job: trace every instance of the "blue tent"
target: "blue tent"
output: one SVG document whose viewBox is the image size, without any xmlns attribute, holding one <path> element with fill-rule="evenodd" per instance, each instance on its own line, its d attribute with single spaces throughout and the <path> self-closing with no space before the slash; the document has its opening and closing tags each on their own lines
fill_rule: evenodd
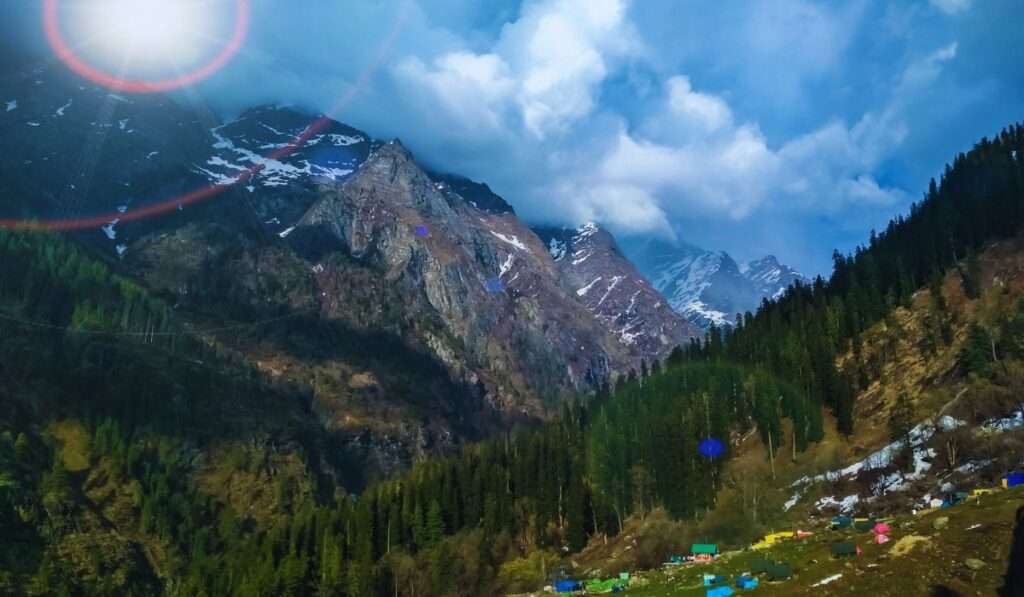
<svg viewBox="0 0 1024 597">
<path fill-rule="evenodd" d="M 707 574 L 703 574 L 703 582 L 704 586 L 710 586 L 720 584 L 727 581 L 726 576 Z"/>
<path fill-rule="evenodd" d="M 1004 488 L 1011 488 L 1019 486 L 1024 485 L 1024 472 L 1015 472 L 1007 475 L 1004 480 Z"/>
<path fill-rule="evenodd" d="M 722 586 L 709 589 L 706 592 L 706 597 L 729 597 L 734 595 L 734 590 L 730 586 L 724 585 L 726 586 Z"/>
<path fill-rule="evenodd" d="M 741 575 L 737 580 L 736 584 L 738 588 L 743 589 L 752 589 L 757 588 L 758 584 L 758 579 L 747 575 Z"/>
<path fill-rule="evenodd" d="M 579 582 L 572 580 L 562 580 L 555 583 L 554 588 L 556 593 L 569 593 L 582 590 L 582 586 Z"/>
</svg>

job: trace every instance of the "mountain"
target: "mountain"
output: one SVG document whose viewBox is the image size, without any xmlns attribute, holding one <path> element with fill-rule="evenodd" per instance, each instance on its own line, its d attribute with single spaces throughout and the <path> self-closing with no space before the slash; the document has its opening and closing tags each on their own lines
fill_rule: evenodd
<svg viewBox="0 0 1024 597">
<path fill-rule="evenodd" d="M 797 282 L 806 283 L 810 281 L 807 277 L 788 266 L 781 264 L 775 256 L 770 255 L 763 258 L 751 261 L 741 266 L 741 273 L 754 284 L 756 290 L 761 296 L 771 299 L 776 299 L 782 296 L 785 290 Z"/>
<path fill-rule="evenodd" d="M 224 123 L 204 108 L 159 95 L 122 96 L 72 78 L 57 68 L 29 67 L 0 78 L 0 151 L 0 220 L 54 219 L 110 266 L 170 303 L 192 333 L 278 382 L 294 384 L 312 397 L 311 408 L 325 431 L 339 437 L 354 465 L 373 477 L 399 470 L 424 454 L 449 450 L 462 442 L 550 415 L 568 397 L 595 391 L 611 378 L 662 356 L 692 334 L 613 247 L 611 236 L 600 235 L 607 278 L 622 277 L 621 286 L 598 305 L 579 293 L 590 266 L 571 272 L 551 256 L 547 246 L 488 185 L 456 175 L 427 172 L 398 140 L 383 142 L 342 123 L 281 105 L 253 108 Z"/>
<path fill-rule="evenodd" d="M 614 238 L 608 231 L 593 223 L 587 223 L 575 229 L 534 228 L 538 235 L 546 244 L 552 257 L 559 266 L 564 281 L 572 286 L 579 301 L 614 333 L 624 345 L 634 348 L 641 354 L 665 357 L 674 347 L 685 344 L 701 331 L 676 314 L 665 299 L 622 253 Z"/>
<path fill-rule="evenodd" d="M 671 306 L 693 324 L 702 328 L 733 325 L 737 314 L 756 311 L 765 298 L 778 298 L 789 286 L 798 281 L 807 282 L 806 277 L 787 266 L 780 264 L 773 255 L 741 265 L 725 252 L 713 252 L 684 243 L 673 243 L 656 238 L 627 244 L 625 250 L 637 267 L 668 300 Z"/>
<path fill-rule="evenodd" d="M 119 98 L 35 71 L 26 77 L 0 77 L 0 92 L 13 98 L 2 120 L 6 164 L 0 194 L 7 217 L 63 217 L 72 235 L 38 234 L 38 221 L 0 237 L 0 595 L 378 595 L 525 594 L 550 585 L 552 577 L 587 578 L 588 590 L 608 590 L 632 571 L 630 592 L 641 595 L 700 591 L 701 569 L 663 565 L 696 541 L 717 543 L 729 556 L 712 565 L 730 576 L 765 568 L 746 547 L 776 529 L 810 529 L 834 513 L 892 521 L 892 542 L 871 541 L 857 560 L 830 559 L 830 543 L 853 530 L 803 533 L 764 552 L 797 573 L 761 589 L 792 594 L 886 594 L 994 592 L 1022 546 L 1008 547 L 1012 514 L 1023 506 L 1020 489 L 996 489 L 1024 455 L 1024 276 L 1023 127 L 1014 126 L 957 158 L 921 201 L 848 257 L 837 255 L 831 279 L 784 293 L 735 330 L 675 352 L 648 375 L 630 376 L 588 403 L 585 393 L 645 358 L 635 328 L 667 334 L 673 318 L 599 227 L 533 233 L 482 184 L 428 173 L 398 140 L 382 143 L 332 120 L 305 136 L 310 116 L 282 106 L 248 111 L 225 124 L 161 97 Z M 750 294 L 776 292 L 787 270 L 768 258 L 742 267 L 725 254 L 674 246 L 647 252 L 666 277 L 697 287 L 689 301 L 738 300 L 745 279 Z M 563 416 L 456 451 L 458 444 L 547 416 L 558 406 Z M 71 110 L 83 104 L 107 111 L 100 120 Z M 985 490 L 958 508 L 956 491 Z M 275 154 L 291 138 L 302 139 L 296 152 Z M 231 172 L 247 172 L 243 184 L 225 185 Z M 146 204 L 161 217 L 135 219 Z"/>
<path fill-rule="evenodd" d="M 494 214 L 515 214 L 514 208 L 501 197 L 492 191 L 486 183 L 480 183 L 455 174 L 441 174 L 429 172 L 429 176 L 438 184 L 445 185 L 448 189 L 461 197 L 473 207 Z"/>
</svg>

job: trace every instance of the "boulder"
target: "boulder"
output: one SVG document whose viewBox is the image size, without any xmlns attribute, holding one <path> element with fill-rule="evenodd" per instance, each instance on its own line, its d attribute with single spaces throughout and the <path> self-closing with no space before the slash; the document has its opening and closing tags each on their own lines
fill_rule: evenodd
<svg viewBox="0 0 1024 597">
<path fill-rule="evenodd" d="M 967 558 L 964 563 L 969 569 L 977 571 L 982 569 L 986 566 L 985 562 L 978 559 L 972 558 Z"/>
</svg>

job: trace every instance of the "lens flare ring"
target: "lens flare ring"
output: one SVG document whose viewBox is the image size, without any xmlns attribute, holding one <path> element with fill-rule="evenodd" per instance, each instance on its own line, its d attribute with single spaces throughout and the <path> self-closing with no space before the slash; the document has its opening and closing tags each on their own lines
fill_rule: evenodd
<svg viewBox="0 0 1024 597">
<path fill-rule="evenodd" d="M 93 82 L 116 91 L 136 94 L 168 92 L 192 85 L 209 77 L 225 67 L 237 53 L 243 44 L 248 34 L 251 9 L 250 0 L 236 0 L 234 29 L 229 40 L 214 58 L 200 67 L 176 77 L 155 81 L 121 78 L 95 67 L 84 60 L 70 47 L 61 31 L 60 18 L 60 0 L 43 0 L 43 21 L 45 34 L 49 45 L 59 59 L 75 73 Z"/>
<path fill-rule="evenodd" d="M 243 185 L 259 174 L 263 167 L 258 164 L 245 171 L 241 172 L 228 185 L 214 184 L 201 187 L 169 199 L 124 212 L 110 213 L 87 217 L 50 220 L 0 219 L 0 229 L 49 232 L 64 232 L 99 228 L 116 218 L 121 222 L 135 221 L 173 212 L 186 206 L 208 200 L 238 185 Z M 368 85 L 370 77 L 381 65 L 388 54 L 392 51 L 402 29 L 406 15 L 403 10 L 395 20 L 393 28 L 383 41 L 377 54 L 372 62 L 361 74 L 353 85 L 338 99 L 331 112 L 339 112 L 348 104 Z M 266 158 L 274 160 L 279 160 L 295 152 L 314 136 L 331 125 L 332 119 L 325 115 L 312 122 L 287 145 L 272 152 Z M 63 45 L 71 57 L 81 63 L 65 44 L 59 32 L 58 0 L 44 0 L 44 27 L 59 57 L 70 67 L 74 68 L 58 50 Z M 250 0 L 237 0 L 239 9 L 236 31 L 237 45 L 241 45 L 248 29 Z M 157 92 L 149 82 L 143 92 Z M 223 61 L 229 60 L 236 48 Z M 53 44 L 54 39 L 61 44 Z"/>
</svg>

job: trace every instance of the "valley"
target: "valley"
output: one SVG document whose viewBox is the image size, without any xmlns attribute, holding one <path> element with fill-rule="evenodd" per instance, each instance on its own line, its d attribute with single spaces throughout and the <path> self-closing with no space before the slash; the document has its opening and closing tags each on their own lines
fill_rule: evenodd
<svg viewBox="0 0 1024 597">
<path fill-rule="evenodd" d="M 204 86 L 128 93 L 99 84 L 12 38 L 0 45 L 0 596 L 432 596 L 584 594 L 675 595 L 1024 595 L 1024 226 L 1024 124 L 1010 123 L 951 155 L 915 202 L 903 189 L 923 165 L 884 157 L 877 146 L 902 144 L 911 127 L 898 122 L 900 103 L 778 143 L 778 122 L 743 122 L 724 99 L 679 74 L 630 99 L 630 113 L 607 112 L 596 101 L 662 76 L 648 61 L 645 45 L 612 24 L 641 9 L 594 5 L 583 33 L 544 0 L 474 24 L 475 46 L 426 61 L 411 55 L 343 81 L 357 108 L 330 111 L 316 98 L 328 80 L 309 82 L 274 52 L 241 52 L 238 61 L 276 69 L 263 90 Z M 303 59 L 332 71 L 376 44 L 331 33 L 330 43 Z M 890 77 L 902 91 L 931 80 L 958 52 L 956 43 Z M 860 244 L 834 252 L 826 273 L 794 267 L 818 263 L 817 241 L 796 236 L 820 229 L 842 244 L 855 232 Z M 429 11 L 413 10 L 398 23 L 453 48 L 459 45 Z M 562 87 L 561 69 L 580 65 L 594 97 Z M 396 97 L 441 98 L 423 113 L 389 112 Z M 533 26 L 560 39 L 509 51 Z M 608 34 L 616 60 L 604 62 L 584 42 Z M 724 234 L 735 230 L 729 252 L 696 247 Z M 411 40 L 388 36 L 385 48 L 414 53 Z M 495 176 L 485 181 L 449 170 L 452 163 Z M 545 63 L 513 90 L 521 67 Z M 504 41 L 487 53 L 473 53 L 497 34 Z M 878 212 L 890 219 L 880 231 L 868 229 Z M 765 242 L 774 230 L 794 235 L 775 244 Z M 301 87 L 308 99 L 277 102 Z"/>
</svg>

